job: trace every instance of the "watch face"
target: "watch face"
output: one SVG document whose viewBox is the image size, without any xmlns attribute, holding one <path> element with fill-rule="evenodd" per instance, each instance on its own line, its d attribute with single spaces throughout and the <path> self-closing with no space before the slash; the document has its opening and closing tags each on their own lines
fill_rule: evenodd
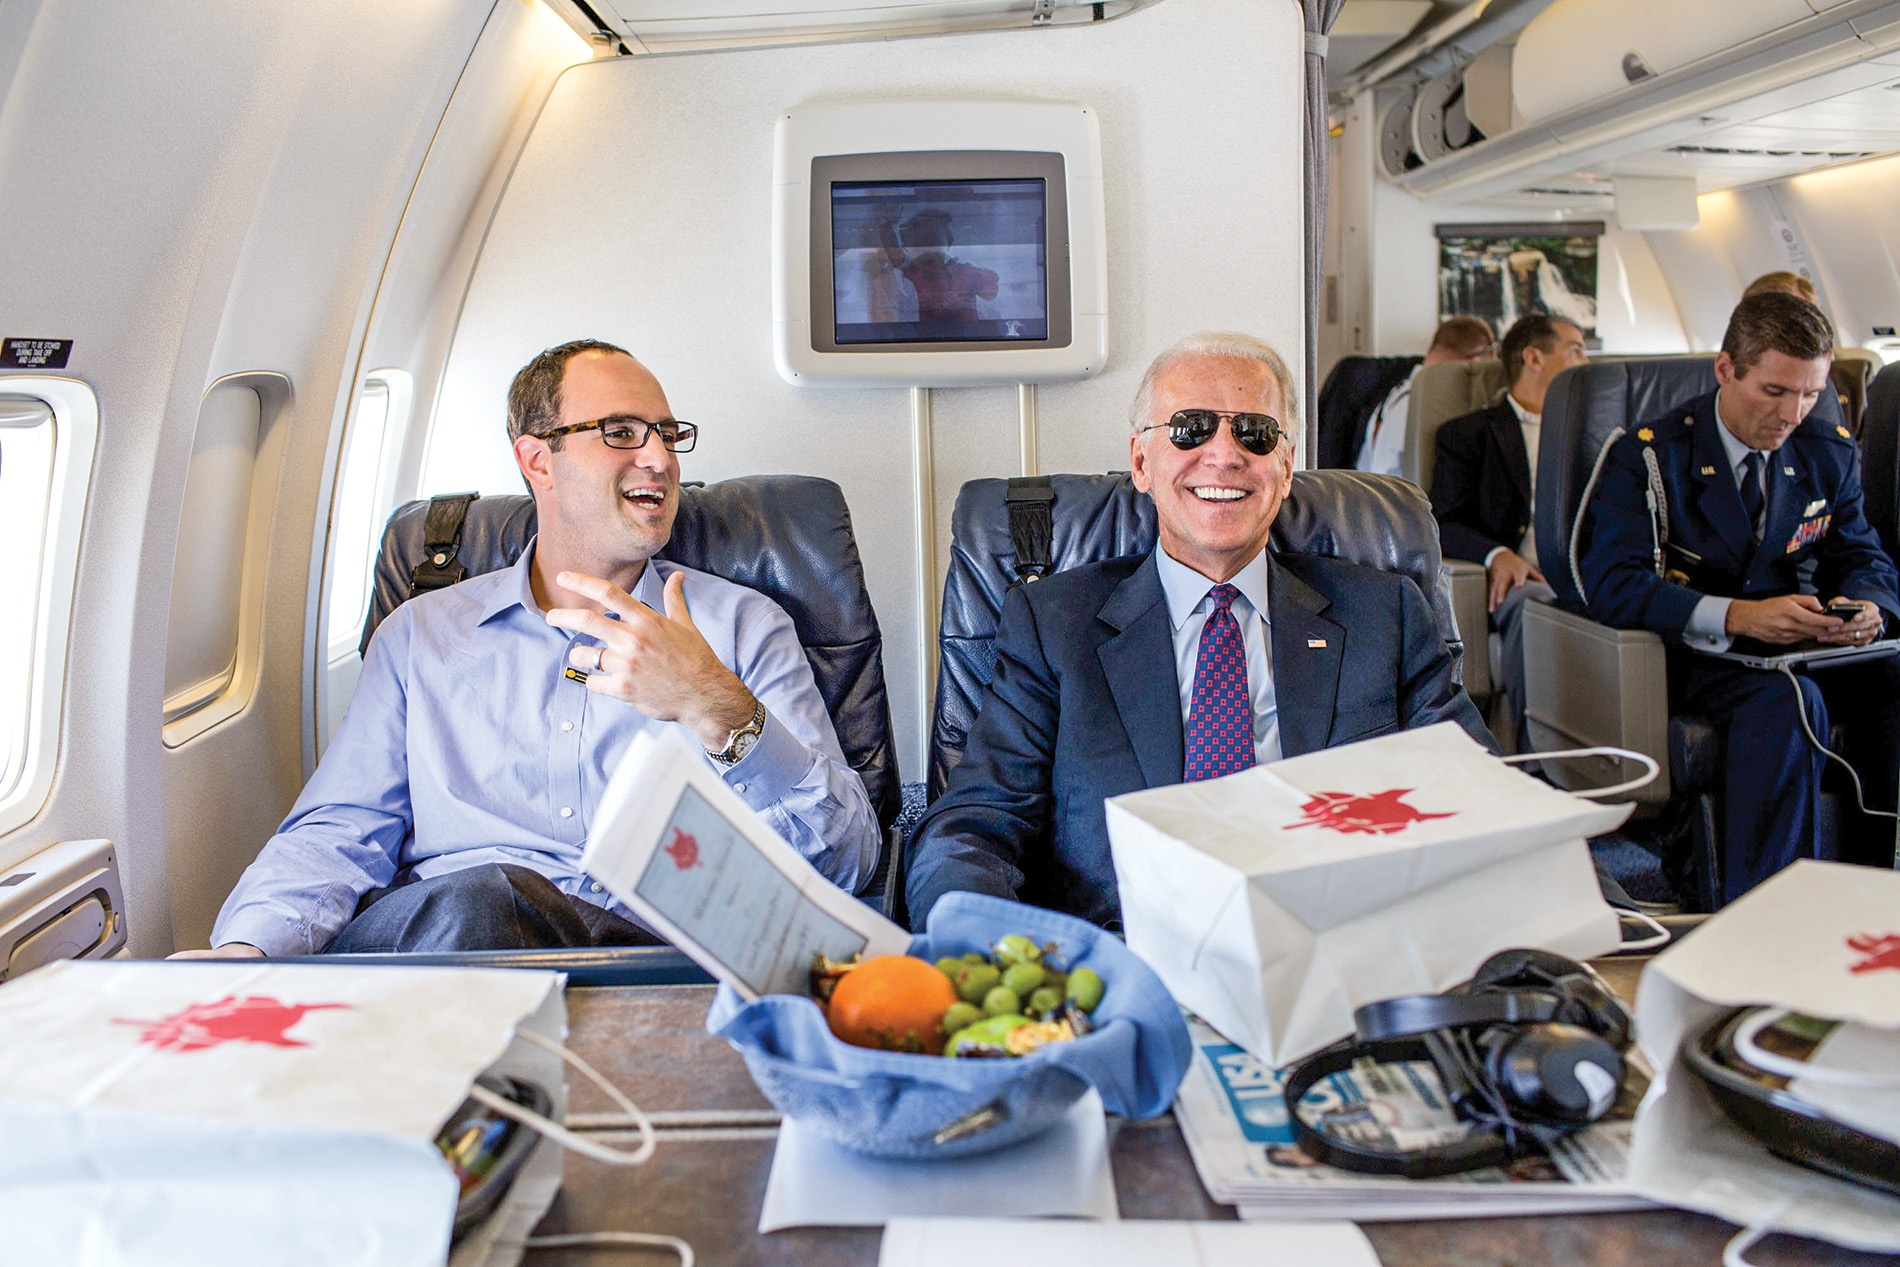
<svg viewBox="0 0 1900 1267">
<path fill-rule="evenodd" d="M 730 760 L 735 763 L 745 757 L 758 741 L 760 736 L 756 731 L 744 730 L 735 735 L 730 746 Z"/>
</svg>

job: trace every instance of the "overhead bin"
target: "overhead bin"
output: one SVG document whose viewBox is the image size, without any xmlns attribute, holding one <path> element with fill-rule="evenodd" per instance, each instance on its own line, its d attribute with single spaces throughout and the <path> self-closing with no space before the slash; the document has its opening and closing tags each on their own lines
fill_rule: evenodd
<svg viewBox="0 0 1900 1267">
<path fill-rule="evenodd" d="M 1511 92 L 1519 125 L 1533 124 L 1623 90 L 1644 79 L 1662 75 L 1813 16 L 1817 10 L 1805 0 L 1557 0 L 1521 31 L 1512 63 Z"/>
<path fill-rule="evenodd" d="M 1395 183 L 1422 197 L 1482 198 L 1585 172 L 1606 184 L 1616 174 L 1660 174 L 1652 160 L 1726 129 L 1900 79 L 1900 0 L 1557 0 L 1526 25 L 1510 52 L 1510 101 L 1496 101 L 1497 74 L 1481 87 L 1466 68 L 1466 111 L 1475 126 L 1462 147 L 1447 130 L 1439 157 L 1418 151 L 1415 126 L 1401 149 L 1399 118 L 1381 115 L 1382 162 Z M 1421 88 L 1411 92 L 1409 125 L 1432 105 Z M 1626 172 L 1618 164 L 1647 155 L 1639 171 Z M 1860 155 L 1815 155 L 1811 166 Z M 1492 129 L 1506 117 L 1512 126 L 1500 133 Z"/>
</svg>

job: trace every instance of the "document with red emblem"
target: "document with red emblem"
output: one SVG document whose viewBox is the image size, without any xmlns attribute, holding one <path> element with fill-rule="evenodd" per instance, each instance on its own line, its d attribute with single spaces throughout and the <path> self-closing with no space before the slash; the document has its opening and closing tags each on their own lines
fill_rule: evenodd
<svg viewBox="0 0 1900 1267">
<path fill-rule="evenodd" d="M 643 734 L 636 739 L 609 781 L 583 854 L 582 869 L 710 972 L 749 999 L 776 993 L 807 994 L 810 968 L 817 953 L 835 960 L 905 953 L 910 934 L 825 879 L 736 795 L 698 752 L 675 736 Z"/>
</svg>

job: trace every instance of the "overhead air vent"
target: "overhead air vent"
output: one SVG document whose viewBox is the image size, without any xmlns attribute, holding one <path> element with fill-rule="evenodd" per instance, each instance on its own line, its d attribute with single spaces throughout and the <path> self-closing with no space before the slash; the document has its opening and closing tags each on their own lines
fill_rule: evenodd
<svg viewBox="0 0 1900 1267">
<path fill-rule="evenodd" d="M 834 0 L 580 0 L 554 0 L 576 28 L 591 36 L 604 32 L 623 41 L 629 52 L 655 52 L 923 34 L 953 31 L 1025 28 L 1093 22 L 1118 17 L 1154 0 L 885 0 L 881 3 L 841 5 Z"/>
<path fill-rule="evenodd" d="M 1754 158 L 1787 158 L 1791 157 L 1824 159 L 1830 161 L 1847 161 L 1878 156 L 1880 151 L 1796 149 L 1781 148 L 1763 149 L 1684 144 L 1667 147 L 1667 153 L 1689 156 L 1728 156 Z"/>
</svg>

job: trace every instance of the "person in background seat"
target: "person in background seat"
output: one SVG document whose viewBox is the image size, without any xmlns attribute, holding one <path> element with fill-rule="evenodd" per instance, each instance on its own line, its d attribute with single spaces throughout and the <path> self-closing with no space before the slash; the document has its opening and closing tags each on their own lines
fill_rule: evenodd
<svg viewBox="0 0 1900 1267">
<path fill-rule="evenodd" d="M 1361 471 L 1397 476 L 1401 474 L 1407 430 L 1410 389 L 1422 368 L 1453 361 L 1476 361 L 1492 355 L 1498 347 L 1491 327 L 1479 317 L 1455 316 L 1440 324 L 1421 363 L 1390 391 L 1367 423 L 1366 435 L 1354 466 Z"/>
<path fill-rule="evenodd" d="M 879 831 L 861 779 L 846 763 L 789 616 L 760 593 L 653 557 L 668 541 L 679 502 L 679 452 L 691 449 L 697 428 L 675 419 L 657 379 L 623 349 L 586 339 L 543 351 L 517 375 L 509 393 L 508 424 L 516 460 L 535 500 L 538 532 L 515 566 L 412 598 L 377 628 L 346 717 L 295 807 L 226 900 L 204 956 L 617 945 L 659 941 L 577 866 L 605 782 L 636 734 L 675 728 L 700 746 L 731 788 L 836 884 L 849 890 L 867 879 L 879 851 Z"/>
<path fill-rule="evenodd" d="M 1444 423 L 1437 431 L 1431 497 L 1445 556 L 1484 564 L 1487 576 L 1487 604 L 1502 644 L 1501 675 L 1517 744 L 1524 744 L 1525 684 L 1522 633 L 1523 603 L 1533 597 L 1548 601 L 1553 595 L 1539 569 L 1532 526 L 1539 431 L 1544 400 L 1556 375 L 1587 360 L 1582 330 L 1570 322 L 1539 314 L 1519 319 L 1506 334 L 1501 349 L 1509 387 L 1504 401 Z"/>
<path fill-rule="evenodd" d="M 1614 442 L 1590 505 L 1591 533 L 1580 562 L 1590 616 L 1614 627 L 1651 629 L 1669 644 L 1671 710 L 1707 715 L 1722 732 L 1724 775 L 1720 836 L 1724 902 L 1732 900 L 1799 857 L 1818 856 L 1821 755 L 1801 728 L 1802 708 L 1816 737 L 1827 742 L 1831 719 L 1845 723 L 1870 808 L 1893 811 L 1900 754 L 1900 658 L 1814 668 L 1812 676 L 1789 676 L 1692 653 L 1742 647 L 1765 651 L 1802 644 L 1863 645 L 1900 629 L 1900 577 L 1863 513 L 1858 451 L 1845 428 L 1809 416 L 1826 386 L 1834 332 L 1820 309 L 1795 295 L 1771 291 L 1743 300 L 1734 310 L 1714 365 L 1718 390 L 1664 412 Z M 1858 815 L 1849 806 L 1844 834 L 1847 859 L 1893 866 L 1894 821 Z M 1839 598 L 1855 610 L 1846 618 L 1826 614 L 1827 601 Z M 1665 516 L 1651 516 L 1652 484 L 1660 485 Z"/>
<path fill-rule="evenodd" d="M 1145 788 L 1224 775 L 1281 758 L 1449 719 L 1494 751 L 1495 743 L 1460 685 L 1425 596 L 1407 576 L 1314 555 L 1275 555 L 1266 548 L 1272 524 L 1291 486 L 1300 417 L 1289 370 L 1271 346 L 1242 334 L 1200 334 L 1173 345 L 1150 365 L 1135 396 L 1129 445 L 1133 482 L 1154 499 L 1159 537 L 1155 551 L 1061 571 L 1008 594 L 996 633 L 994 670 L 960 764 L 910 839 L 906 896 L 913 925 L 920 928 L 943 893 L 967 890 L 1020 900 L 1119 928 L 1120 911 L 1103 807 L 1105 798 Z"/>
</svg>

